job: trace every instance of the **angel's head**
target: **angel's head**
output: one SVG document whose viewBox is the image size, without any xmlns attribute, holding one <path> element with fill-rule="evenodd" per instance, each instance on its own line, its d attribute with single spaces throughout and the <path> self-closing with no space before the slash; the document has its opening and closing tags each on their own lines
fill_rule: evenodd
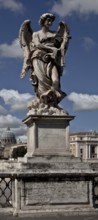
<svg viewBox="0 0 98 220">
<path fill-rule="evenodd" d="M 49 13 L 46 13 L 42 15 L 39 20 L 39 24 L 42 26 L 46 25 L 45 24 L 46 22 L 48 26 L 51 26 L 53 21 L 55 20 L 55 16 L 53 14 Z"/>
</svg>

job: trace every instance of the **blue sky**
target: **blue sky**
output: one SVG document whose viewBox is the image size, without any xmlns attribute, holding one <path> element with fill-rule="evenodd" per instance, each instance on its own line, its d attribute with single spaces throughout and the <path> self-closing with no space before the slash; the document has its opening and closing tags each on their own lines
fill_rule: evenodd
<svg viewBox="0 0 98 220">
<path fill-rule="evenodd" d="M 22 66 L 23 60 L 23 52 L 19 46 L 18 37 L 20 27 L 22 23 L 25 19 L 30 19 L 33 31 L 36 31 L 40 29 L 38 22 L 39 18 L 43 13 L 50 12 L 54 13 L 56 16 L 56 18 L 52 28 L 55 31 L 58 27 L 58 22 L 61 20 L 65 21 L 69 26 L 72 38 L 70 42 L 68 50 L 66 56 L 66 66 L 63 75 L 61 79 L 61 87 L 68 95 L 60 104 L 64 109 L 68 111 L 70 115 L 76 115 L 75 119 L 70 123 L 70 131 L 87 131 L 94 130 L 98 131 L 98 59 L 98 0 L 28 0 L 0 0 L 0 62 L 0 133 L 5 130 L 9 125 L 15 133 L 18 138 L 25 138 L 26 128 L 21 121 L 26 117 L 27 111 L 27 104 L 29 100 L 31 100 L 34 95 L 32 87 L 29 80 L 29 72 L 23 80 L 20 79 L 20 74 Z"/>
</svg>

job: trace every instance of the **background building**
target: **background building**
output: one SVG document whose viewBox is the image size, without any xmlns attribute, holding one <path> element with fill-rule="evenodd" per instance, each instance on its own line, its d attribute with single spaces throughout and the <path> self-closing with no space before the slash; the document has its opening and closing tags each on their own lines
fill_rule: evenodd
<svg viewBox="0 0 98 220">
<path fill-rule="evenodd" d="M 10 156 L 10 149 L 12 145 L 17 144 L 16 138 L 14 133 L 11 131 L 9 127 L 1 134 L 0 143 L 1 141 L 1 147 L 2 151 L 0 155 L 1 155 L 1 158 L 9 158 Z"/>
<path fill-rule="evenodd" d="M 98 160 L 98 133 L 95 131 L 91 132 L 83 132 L 71 133 L 70 136 L 70 149 L 72 153 L 75 157 L 79 157 L 85 160 L 89 160 L 93 159 Z"/>
<path fill-rule="evenodd" d="M 0 160 L 3 156 L 3 153 L 4 149 L 0 140 Z"/>
<path fill-rule="evenodd" d="M 27 143 L 24 143 L 20 142 L 22 143 L 17 143 L 17 141 L 15 135 L 10 129 L 9 126 L 2 134 L 0 138 L 0 156 L 1 160 L 3 158 L 7 159 L 11 158 L 12 154 L 14 149 L 19 148 L 20 148 L 21 152 L 22 151 L 21 147 L 25 148 L 27 147 Z"/>
<path fill-rule="evenodd" d="M 16 140 L 15 134 L 12 132 L 11 132 L 9 127 L 2 133 L 1 138 L 1 143 L 3 147 L 10 146 L 17 143 Z"/>
</svg>

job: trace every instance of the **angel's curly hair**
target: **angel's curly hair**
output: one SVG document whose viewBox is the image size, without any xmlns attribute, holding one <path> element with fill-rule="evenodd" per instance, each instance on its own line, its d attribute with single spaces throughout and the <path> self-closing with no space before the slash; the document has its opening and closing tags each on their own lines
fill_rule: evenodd
<svg viewBox="0 0 98 220">
<path fill-rule="evenodd" d="M 48 18 L 52 19 L 53 22 L 55 20 L 55 16 L 53 14 L 49 13 L 45 13 L 43 14 L 42 14 L 39 20 L 39 24 L 42 26 L 43 26 L 46 19 Z"/>
</svg>

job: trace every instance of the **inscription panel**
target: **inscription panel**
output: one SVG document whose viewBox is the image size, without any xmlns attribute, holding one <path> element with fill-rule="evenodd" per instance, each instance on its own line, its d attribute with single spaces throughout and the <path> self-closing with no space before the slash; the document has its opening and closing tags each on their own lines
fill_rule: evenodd
<svg viewBox="0 0 98 220">
<path fill-rule="evenodd" d="M 38 147 L 40 147 L 45 149 L 52 148 L 56 148 L 56 149 L 60 147 L 61 148 L 65 147 L 66 141 L 65 143 L 66 134 L 65 136 L 66 130 L 66 126 L 64 122 L 62 124 L 59 120 L 59 124 L 57 119 L 57 122 L 56 120 L 54 121 L 49 121 L 51 122 L 47 121 L 40 121 L 40 122 L 38 126 Z"/>
<path fill-rule="evenodd" d="M 29 182 L 25 183 L 25 205 L 37 205 L 35 204 L 44 205 L 49 205 L 55 204 L 55 205 L 59 204 L 63 205 L 64 204 L 73 204 L 77 203 L 78 204 L 82 203 L 87 204 L 89 203 L 89 186 L 87 182 L 79 181 L 80 182 L 68 181 L 64 181 L 60 182 Z"/>
<path fill-rule="evenodd" d="M 65 147 L 65 130 L 63 129 L 58 129 L 50 128 L 52 129 L 47 128 L 47 129 L 42 128 L 38 130 L 38 141 L 39 139 L 38 144 L 39 142 L 38 147 L 41 147 L 45 149 L 46 148 L 50 148 L 51 146 L 51 148 L 55 147 L 56 149 L 60 147 L 62 148 Z"/>
</svg>

